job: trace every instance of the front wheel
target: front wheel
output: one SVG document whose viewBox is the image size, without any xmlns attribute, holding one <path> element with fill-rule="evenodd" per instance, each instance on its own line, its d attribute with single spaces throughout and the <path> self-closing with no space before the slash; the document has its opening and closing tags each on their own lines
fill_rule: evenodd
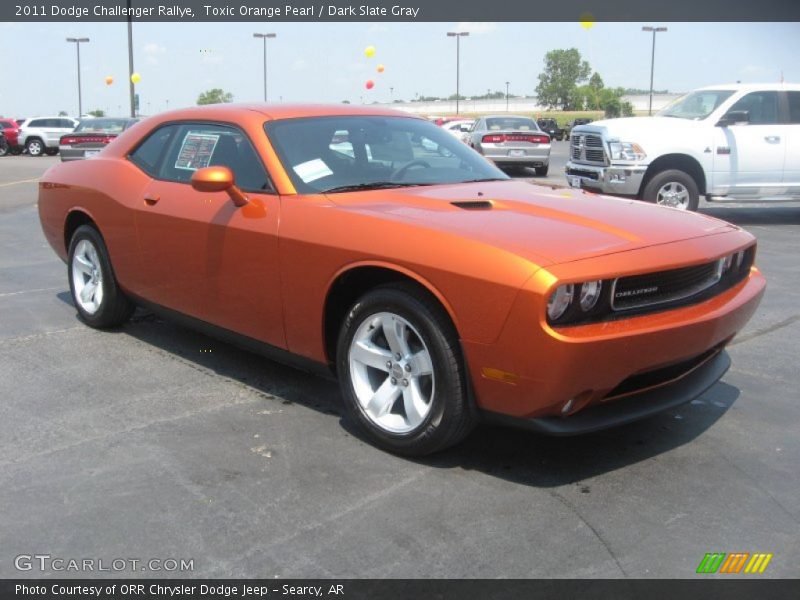
<svg viewBox="0 0 800 600">
<path fill-rule="evenodd" d="M 467 397 L 466 377 L 457 336 L 446 312 L 427 294 L 410 285 L 398 285 L 378 288 L 364 295 L 350 310 L 340 332 L 337 349 L 337 369 L 344 400 L 349 413 L 361 426 L 375 444 L 394 453 L 412 456 L 426 455 L 453 445 L 467 435 L 472 428 L 475 418 Z"/>
<path fill-rule="evenodd" d="M 642 199 L 657 204 L 683 210 L 696 211 L 699 205 L 699 190 L 694 178 L 686 172 L 676 169 L 669 169 L 656 174 L 647 183 L 642 193 Z"/>
<path fill-rule="evenodd" d="M 76 230 L 70 242 L 68 264 L 68 273 L 71 293 L 80 318 L 87 324 L 96 328 L 106 328 L 120 325 L 129 319 L 135 307 L 118 286 L 113 271 L 105 244 L 99 232 L 91 225 L 83 225 Z"/>
</svg>

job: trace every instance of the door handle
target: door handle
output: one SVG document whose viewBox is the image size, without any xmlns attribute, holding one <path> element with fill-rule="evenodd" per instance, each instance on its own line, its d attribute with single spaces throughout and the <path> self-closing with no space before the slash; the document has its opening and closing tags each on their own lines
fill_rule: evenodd
<svg viewBox="0 0 800 600">
<path fill-rule="evenodd" d="M 765 141 L 769 143 L 777 143 L 781 140 L 780 136 L 765 136 Z"/>
<path fill-rule="evenodd" d="M 156 204 L 160 199 L 160 196 L 157 194 L 156 194 L 149 193 L 145 194 L 144 199 L 145 203 L 151 206 Z"/>
</svg>

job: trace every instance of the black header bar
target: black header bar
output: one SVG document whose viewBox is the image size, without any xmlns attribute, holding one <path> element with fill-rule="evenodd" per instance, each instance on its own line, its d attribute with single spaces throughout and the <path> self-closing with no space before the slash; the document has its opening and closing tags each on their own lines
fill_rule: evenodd
<svg viewBox="0 0 800 600">
<path fill-rule="evenodd" d="M 454 22 L 458 21 L 535 22 L 620 21 L 628 22 L 800 22 L 800 0 L 667 0 L 656 2 L 641 0 L 356 0 L 351 2 L 338 0 L 3 0 L 0 4 L 0 20 L 14 22 L 59 21 L 122 21 L 129 20 L 151 22 L 290 22 L 372 22 L 381 21 Z"/>
</svg>

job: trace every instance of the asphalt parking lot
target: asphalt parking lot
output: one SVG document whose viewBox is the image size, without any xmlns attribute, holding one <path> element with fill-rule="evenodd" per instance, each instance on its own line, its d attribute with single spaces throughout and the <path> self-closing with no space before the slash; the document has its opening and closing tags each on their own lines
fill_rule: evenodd
<svg viewBox="0 0 800 600">
<path fill-rule="evenodd" d="M 100 333 L 80 324 L 70 301 L 65 267 L 46 244 L 38 224 L 35 180 L 59 158 L 0 158 L 0 540 L 0 577 L 77 576 L 81 573 L 17 571 L 15 556 L 35 553 L 64 558 L 194 559 L 193 577 L 601 577 L 691 577 L 706 552 L 767 552 L 775 554 L 765 574 L 740 577 L 798 577 L 800 549 L 800 404 L 797 342 L 800 337 L 800 204 L 703 205 L 701 211 L 744 226 L 759 238 L 758 263 L 768 279 L 768 291 L 755 317 L 729 349 L 734 365 L 721 382 L 686 407 L 633 425 L 583 437 L 554 439 L 500 428 L 481 427 L 456 449 L 424 460 L 399 459 L 363 443 L 345 418 L 336 385 L 234 348 L 142 312 L 120 330 Z M 124 571 L 117 574 L 168 577 L 179 573 Z M 560 169 L 552 166 L 549 180 L 563 184 Z"/>
</svg>

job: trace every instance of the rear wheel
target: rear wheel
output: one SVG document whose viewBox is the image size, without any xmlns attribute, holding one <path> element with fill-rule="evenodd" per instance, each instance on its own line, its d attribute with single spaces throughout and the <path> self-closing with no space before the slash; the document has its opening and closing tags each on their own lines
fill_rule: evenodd
<svg viewBox="0 0 800 600">
<path fill-rule="evenodd" d="M 95 328 L 105 328 L 120 325 L 129 319 L 135 308 L 133 304 L 118 287 L 105 244 L 99 232 L 91 225 L 83 225 L 74 232 L 70 243 L 68 263 L 68 275 L 73 300 L 82 321 Z"/>
<path fill-rule="evenodd" d="M 25 147 L 29 155 L 38 157 L 43 155 L 45 148 L 44 143 L 38 138 L 32 138 L 26 141 Z"/>
<path fill-rule="evenodd" d="M 685 172 L 677 169 L 670 169 L 655 174 L 647 183 L 642 193 L 642 199 L 657 204 L 683 210 L 696 211 L 699 204 L 699 191 L 696 183 L 692 176 Z"/>
<path fill-rule="evenodd" d="M 546 166 L 539 167 L 535 167 L 535 171 L 537 176 L 546 176 L 548 173 L 549 169 L 549 165 L 544 165 Z"/>
<path fill-rule="evenodd" d="M 432 298 L 409 284 L 378 288 L 364 295 L 350 310 L 340 333 L 337 349 L 337 368 L 343 395 L 348 411 L 376 445 L 395 453 L 406 455 L 426 455 L 453 445 L 469 433 L 476 420 L 467 399 L 466 377 L 457 337 L 446 313 Z"/>
</svg>

